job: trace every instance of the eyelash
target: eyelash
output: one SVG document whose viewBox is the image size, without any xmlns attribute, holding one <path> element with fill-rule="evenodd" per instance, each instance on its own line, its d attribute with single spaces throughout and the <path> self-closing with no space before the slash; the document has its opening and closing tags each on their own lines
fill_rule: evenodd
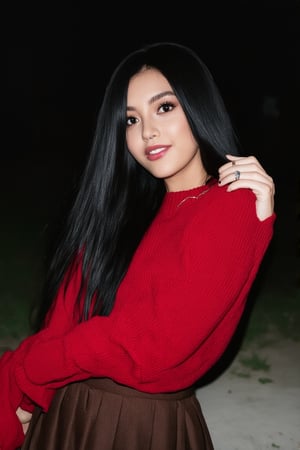
<svg viewBox="0 0 300 450">
<path fill-rule="evenodd" d="M 163 114 L 173 110 L 175 107 L 174 103 L 168 101 L 164 101 L 166 102 L 161 103 L 158 108 L 158 113 Z M 136 123 L 137 123 L 138 119 L 132 116 L 128 116 L 126 120 L 126 124 L 128 128 Z M 166 112 L 164 109 L 161 113 L 160 110 L 163 108 L 168 108 Z"/>
<path fill-rule="evenodd" d="M 165 112 L 169 112 L 169 111 L 174 109 L 175 105 L 171 102 L 166 101 L 164 102 L 159 106 L 158 111 L 162 108 L 166 108 L 165 107 L 169 108 L 168 111 L 163 111 Z"/>
</svg>

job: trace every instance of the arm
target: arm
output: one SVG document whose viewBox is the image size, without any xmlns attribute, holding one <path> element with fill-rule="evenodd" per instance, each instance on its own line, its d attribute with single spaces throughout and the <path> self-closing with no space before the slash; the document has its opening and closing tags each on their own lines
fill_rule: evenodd
<svg viewBox="0 0 300 450">
<path fill-rule="evenodd" d="M 34 401 L 21 391 L 16 383 L 15 376 L 15 369 L 17 365 L 22 364 L 25 355 L 36 338 L 34 334 L 23 340 L 21 344 L 13 351 L 7 351 L 0 357 L 0 399 L 1 409 L 4 413 L 0 422 L 0 450 L 13 450 L 21 445 L 24 438 L 24 434 L 27 430 L 34 406 L 39 403 L 46 411 L 56 390 L 42 386 L 36 386 Z M 74 315 L 73 317 L 74 304 L 80 284 L 80 270 L 76 270 L 71 278 L 66 291 L 64 282 L 61 286 L 50 310 L 47 315 L 45 323 L 45 329 L 51 330 L 54 335 L 60 335 L 70 329 L 74 326 Z"/>
<path fill-rule="evenodd" d="M 227 344 L 242 312 L 245 300 L 272 235 L 273 216 L 260 222 L 255 215 L 254 196 L 250 191 L 227 193 L 222 189 L 223 193 L 217 209 L 214 205 L 213 196 L 219 193 L 211 193 L 211 213 L 216 215 L 205 222 L 202 217 L 189 230 L 184 239 L 179 271 L 167 279 L 162 276 L 164 267 L 157 267 L 160 272 L 151 291 L 151 298 L 143 298 L 143 295 L 129 290 L 120 294 L 126 297 L 126 301 L 117 301 L 111 315 L 107 317 L 95 317 L 75 327 L 60 338 L 53 337 L 48 333 L 41 333 L 39 339 L 26 356 L 23 366 L 18 368 L 17 378 L 21 390 L 28 393 L 38 384 L 56 388 L 71 382 L 95 376 L 110 377 L 120 382 L 143 390 L 168 389 L 179 389 L 193 382 L 207 370 Z M 207 357 L 209 344 L 213 340 L 220 325 L 223 325 L 222 342 L 213 357 Z M 208 236 L 209 243 L 205 248 L 201 235 Z M 225 236 L 220 230 L 220 217 L 225 231 Z M 128 294 L 132 297 L 127 302 Z M 152 231 L 158 233 L 160 229 Z"/>
<path fill-rule="evenodd" d="M 0 450 L 14 450 L 20 446 L 24 439 L 24 435 L 21 424 L 16 415 L 17 404 L 20 403 L 23 394 L 13 381 L 14 379 L 14 366 L 11 362 L 13 357 L 13 352 L 7 352 L 1 357 L 0 374 L 0 399 L 1 409 L 0 432 Z"/>
</svg>

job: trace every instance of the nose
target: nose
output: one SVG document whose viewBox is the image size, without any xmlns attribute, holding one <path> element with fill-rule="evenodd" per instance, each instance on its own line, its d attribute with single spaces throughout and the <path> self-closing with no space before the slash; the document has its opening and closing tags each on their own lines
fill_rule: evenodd
<svg viewBox="0 0 300 450">
<path fill-rule="evenodd" d="M 143 127 L 143 138 L 146 142 L 147 141 L 151 140 L 155 138 L 159 135 L 158 129 L 152 125 L 151 126 L 150 124 L 146 126 L 145 124 Z"/>
</svg>

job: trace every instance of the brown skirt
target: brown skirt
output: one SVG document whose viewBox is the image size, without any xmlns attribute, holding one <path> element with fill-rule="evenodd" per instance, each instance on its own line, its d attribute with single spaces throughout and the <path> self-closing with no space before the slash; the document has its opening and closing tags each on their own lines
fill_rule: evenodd
<svg viewBox="0 0 300 450">
<path fill-rule="evenodd" d="M 161 394 L 147 394 L 118 384 L 108 379 L 91 379 L 86 381 L 71 384 L 62 389 L 58 390 L 47 413 L 42 412 L 40 408 L 36 408 L 23 445 L 21 450 L 213 450 L 213 446 L 209 432 L 194 390 L 190 389 L 173 393 Z"/>
</svg>

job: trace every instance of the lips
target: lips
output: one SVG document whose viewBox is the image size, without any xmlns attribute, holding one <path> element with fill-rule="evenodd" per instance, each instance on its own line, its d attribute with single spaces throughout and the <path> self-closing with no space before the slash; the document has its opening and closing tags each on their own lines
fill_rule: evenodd
<svg viewBox="0 0 300 450">
<path fill-rule="evenodd" d="M 147 147 L 145 151 L 145 152 L 147 159 L 153 161 L 162 158 L 170 148 L 170 145 L 154 145 L 156 146 Z"/>
</svg>

